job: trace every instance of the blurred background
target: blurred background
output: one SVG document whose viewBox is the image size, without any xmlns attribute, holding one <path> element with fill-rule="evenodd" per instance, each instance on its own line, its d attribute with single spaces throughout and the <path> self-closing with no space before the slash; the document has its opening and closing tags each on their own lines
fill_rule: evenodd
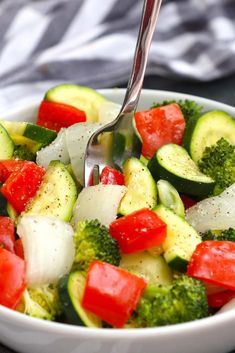
<svg viewBox="0 0 235 353">
<path fill-rule="evenodd" d="M 13 105 L 23 103 L 41 95 L 51 86 L 61 82 L 72 82 L 97 88 L 125 87 L 129 76 L 141 13 L 143 0 L 0 0 L 0 112 Z M 163 0 L 162 6 L 150 55 L 144 87 L 158 89 L 174 90 L 217 99 L 233 105 L 235 96 L 235 62 L 234 58 L 235 46 L 235 0 Z"/>
</svg>

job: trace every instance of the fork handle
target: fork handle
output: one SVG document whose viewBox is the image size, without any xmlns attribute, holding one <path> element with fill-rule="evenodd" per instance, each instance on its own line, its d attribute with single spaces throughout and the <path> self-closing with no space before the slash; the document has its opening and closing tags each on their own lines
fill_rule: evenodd
<svg viewBox="0 0 235 353">
<path fill-rule="evenodd" d="M 130 77 L 128 83 L 126 93 L 120 113 L 120 114 L 131 113 L 135 111 L 138 103 L 140 94 L 144 79 L 148 56 L 149 51 L 155 29 L 158 16 L 162 0 L 145 0 L 144 2 L 142 16 L 139 31 L 134 57 L 132 69 Z"/>
</svg>

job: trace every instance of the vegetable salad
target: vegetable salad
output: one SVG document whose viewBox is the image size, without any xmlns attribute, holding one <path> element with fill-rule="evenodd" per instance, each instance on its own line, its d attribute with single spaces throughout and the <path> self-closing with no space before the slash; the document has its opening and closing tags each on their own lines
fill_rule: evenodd
<svg viewBox="0 0 235 353">
<path fill-rule="evenodd" d="M 98 328 L 140 328 L 175 324 L 199 319 L 215 313 L 235 297 L 235 120 L 225 111 L 206 111 L 192 100 L 155 102 L 148 110 L 136 112 L 133 117 L 133 127 L 142 149 L 138 158 L 131 157 L 124 161 L 122 168 L 115 164 L 115 151 L 112 165 L 105 166 L 96 182 L 91 178 L 89 187 L 83 187 L 84 157 L 88 138 L 101 126 L 113 120 L 120 109 L 119 105 L 110 101 L 91 88 L 69 84 L 64 84 L 52 88 L 46 93 L 39 107 L 35 123 L 0 120 L 0 305 L 36 318 Z M 101 136 L 104 146 L 110 145 L 110 134 Z M 119 154 L 122 148 L 116 148 Z"/>
</svg>

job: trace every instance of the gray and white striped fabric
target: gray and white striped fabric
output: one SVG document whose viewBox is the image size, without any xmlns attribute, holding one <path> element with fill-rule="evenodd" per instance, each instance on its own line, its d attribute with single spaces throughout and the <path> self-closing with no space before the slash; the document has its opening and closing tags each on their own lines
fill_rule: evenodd
<svg viewBox="0 0 235 353">
<path fill-rule="evenodd" d="M 73 82 L 94 87 L 111 87 L 127 81 L 133 56 L 143 0 L 5 0 L 0 0 L 0 112 L 16 102 L 24 104 L 26 100 L 37 98 L 48 88 L 60 82 Z M 162 7 L 153 44 L 151 50 L 147 72 L 164 76 L 180 76 L 203 81 L 218 78 L 231 73 L 235 71 L 235 0 L 163 0 Z"/>
</svg>

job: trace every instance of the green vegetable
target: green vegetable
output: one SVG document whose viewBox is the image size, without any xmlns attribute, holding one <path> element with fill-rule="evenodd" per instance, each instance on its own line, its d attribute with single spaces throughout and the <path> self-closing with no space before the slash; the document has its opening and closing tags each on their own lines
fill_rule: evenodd
<svg viewBox="0 0 235 353">
<path fill-rule="evenodd" d="M 163 106 L 174 103 L 176 103 L 179 105 L 182 112 L 186 121 L 187 121 L 193 116 L 197 116 L 201 114 L 202 109 L 203 108 L 196 103 L 196 102 L 189 100 L 185 99 L 187 100 L 178 100 L 180 101 L 172 100 L 164 100 L 163 102 L 159 103 L 154 103 L 152 107 L 150 108 L 155 108 Z"/>
<path fill-rule="evenodd" d="M 102 322 L 100 318 L 90 312 L 86 310 L 82 307 L 82 300 L 85 287 L 86 283 L 86 274 L 82 272 L 77 271 L 66 275 L 61 278 L 59 284 L 59 293 L 63 310 L 67 319 L 68 323 L 76 325 L 99 328 L 102 327 Z"/>
<path fill-rule="evenodd" d="M 143 295 L 138 304 L 136 312 L 137 315 L 136 320 L 137 327 L 146 327 L 161 326 L 180 323 L 199 319 L 208 316 L 208 308 L 206 292 L 203 283 L 195 279 L 183 275 L 173 281 L 171 285 L 167 286 L 160 286 L 148 285 Z"/>
<path fill-rule="evenodd" d="M 16 159 L 24 160 L 35 161 L 36 156 L 35 153 L 31 152 L 26 145 L 19 145 L 17 146 L 16 146 L 13 154 L 13 158 Z"/>
<path fill-rule="evenodd" d="M 22 302 L 18 310 L 28 315 L 33 317 L 51 321 L 55 320 L 62 313 L 62 309 L 59 297 L 58 289 L 57 285 L 47 285 L 40 287 L 28 288 L 24 293 Z"/>
<path fill-rule="evenodd" d="M 166 180 L 172 184 L 178 191 L 187 194 L 202 197 L 209 195 L 213 191 L 215 183 L 213 179 L 209 177 L 200 171 L 197 165 L 191 158 L 186 150 L 182 147 L 176 144 L 168 144 L 161 146 L 155 154 L 148 163 L 148 167 L 152 175 L 157 182 L 160 179 Z"/>
<path fill-rule="evenodd" d="M 74 235 L 75 251 L 75 257 L 73 265 L 73 270 L 87 270 L 90 264 L 94 260 L 98 260 L 102 261 L 118 266 L 120 262 L 120 252 L 119 248 L 115 239 L 111 237 L 106 227 L 100 224 L 98 220 L 80 221 L 78 222 L 76 231 Z"/>
<path fill-rule="evenodd" d="M 235 229 L 231 228 L 228 229 L 223 231 L 216 231 L 210 230 L 207 232 L 202 234 L 202 239 L 203 241 L 208 240 L 216 240 L 227 241 L 231 241 L 235 242 Z"/>
<path fill-rule="evenodd" d="M 220 194 L 224 190 L 235 182 L 235 145 L 230 144 L 228 141 L 222 138 L 216 142 L 217 143 L 209 147 L 206 147 L 204 151 L 201 159 L 198 163 L 200 170 L 205 174 L 212 177 L 216 183 L 213 194 L 216 195 Z"/>
</svg>

